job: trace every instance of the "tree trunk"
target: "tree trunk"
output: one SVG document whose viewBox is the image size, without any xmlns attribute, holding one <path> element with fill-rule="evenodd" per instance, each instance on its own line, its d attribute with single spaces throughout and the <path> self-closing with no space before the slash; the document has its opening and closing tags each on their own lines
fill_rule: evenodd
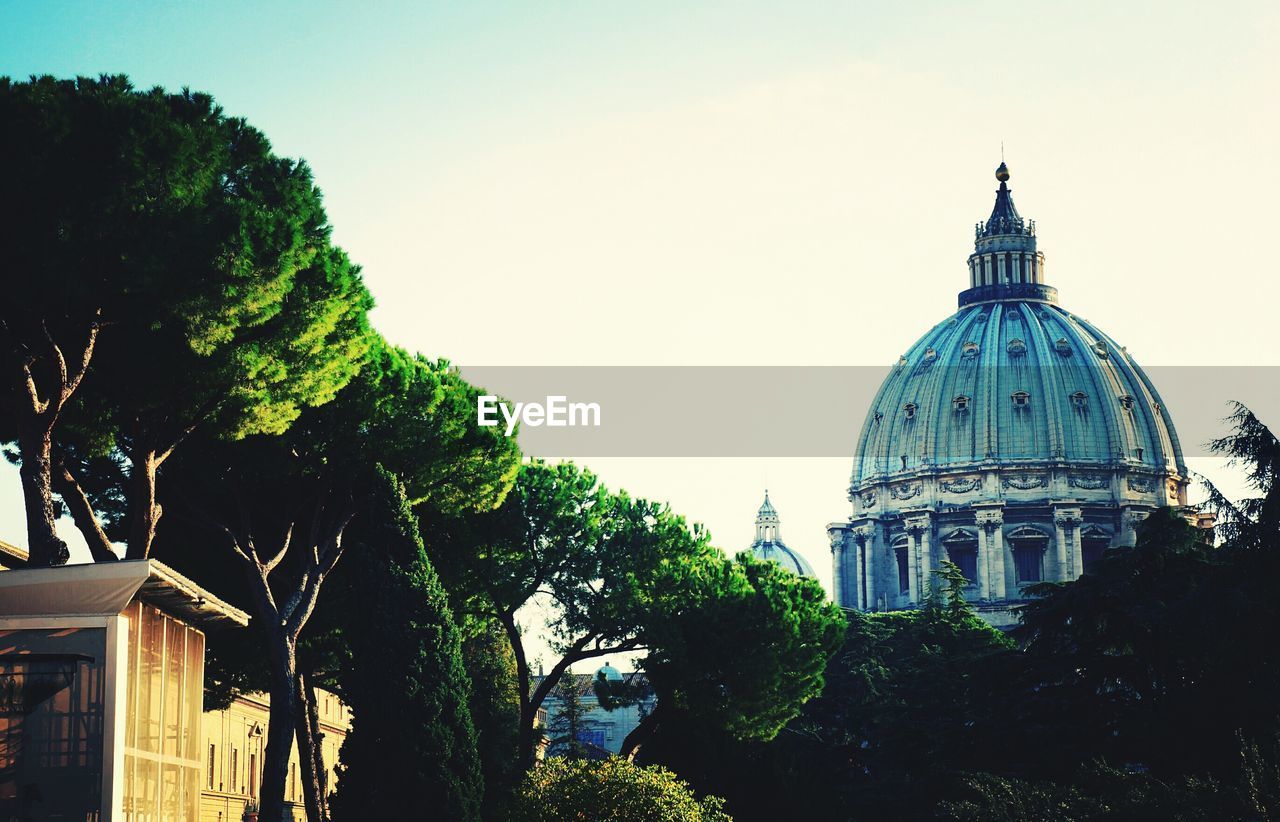
<svg viewBox="0 0 1280 822">
<path fill-rule="evenodd" d="M 303 786 L 303 794 L 308 822 L 328 822 L 326 772 L 324 765 L 315 694 L 309 673 L 301 673 L 298 678 L 298 716 L 296 726 L 296 735 Z"/>
<path fill-rule="evenodd" d="M 70 557 L 69 548 L 56 532 L 52 484 L 52 445 L 51 428 L 38 419 L 18 421 L 18 442 L 21 461 L 19 474 L 24 496 L 30 567 L 58 566 L 65 564 Z"/>
<path fill-rule="evenodd" d="M 271 670 L 269 695 L 270 699 L 269 720 L 263 760 L 259 818 L 261 822 L 291 822 L 291 815 L 286 808 L 284 800 L 290 754 L 293 745 L 296 710 L 297 682 L 295 644 L 286 634 L 276 628 L 270 630 L 272 647 L 270 651 Z"/>
<path fill-rule="evenodd" d="M 66 506 L 77 528 L 83 536 L 95 562 L 115 561 L 119 558 L 101 526 L 87 496 L 65 463 L 60 458 L 57 465 L 52 472 L 52 484 Z"/>
<path fill-rule="evenodd" d="M 634 729 L 627 734 L 621 746 L 619 755 L 633 762 L 643 744 L 649 741 L 660 723 L 660 716 L 661 704 L 657 703 L 651 712 L 642 719 Z"/>
<path fill-rule="evenodd" d="M 523 767 L 528 768 L 534 764 L 535 758 L 536 732 L 535 734 L 536 710 L 531 703 L 531 676 L 520 633 L 513 613 L 506 613 L 499 616 L 499 621 L 503 626 L 515 657 L 518 683 L 520 719 L 518 742 L 518 754 Z"/>
<path fill-rule="evenodd" d="M 131 469 L 129 498 L 131 523 L 126 553 L 126 559 L 144 559 L 148 557 L 162 511 L 156 499 L 156 474 L 159 463 L 156 450 L 135 443 L 130 455 Z"/>
</svg>

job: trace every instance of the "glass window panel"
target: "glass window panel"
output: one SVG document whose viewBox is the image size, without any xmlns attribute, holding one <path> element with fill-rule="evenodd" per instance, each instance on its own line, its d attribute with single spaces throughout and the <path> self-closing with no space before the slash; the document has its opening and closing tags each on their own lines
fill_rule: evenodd
<svg viewBox="0 0 1280 822">
<path fill-rule="evenodd" d="M 70 628 L 0 631 L 0 820 L 29 818 L 32 801 L 38 798 L 40 818 L 95 819 L 98 813 L 101 797 L 104 710 L 101 669 L 105 666 L 105 629 Z"/>
<path fill-rule="evenodd" d="M 165 629 L 164 678 L 163 712 L 162 717 L 163 739 L 162 753 L 167 757 L 175 757 L 182 753 L 181 741 L 182 735 L 184 683 L 183 678 L 185 667 L 185 626 L 175 620 L 164 618 Z"/>
</svg>

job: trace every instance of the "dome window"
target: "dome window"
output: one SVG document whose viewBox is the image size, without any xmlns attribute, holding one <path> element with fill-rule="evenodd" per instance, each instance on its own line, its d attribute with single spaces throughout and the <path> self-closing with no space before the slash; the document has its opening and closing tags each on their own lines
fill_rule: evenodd
<svg viewBox="0 0 1280 822">
<path fill-rule="evenodd" d="M 1071 355 L 1072 349 L 1068 340 L 1064 336 L 1055 342 L 1055 350 L 1062 356 L 1066 357 Z"/>
<path fill-rule="evenodd" d="M 975 342 L 969 341 L 962 344 L 962 356 L 966 358 L 971 358 L 976 357 L 980 350 L 980 346 Z"/>
<path fill-rule="evenodd" d="M 1035 583 L 1043 580 L 1043 559 L 1048 542 L 1048 536 L 1036 529 L 1025 526 L 1012 531 L 1008 536 L 1014 560 L 1016 582 L 1020 584 Z"/>
<path fill-rule="evenodd" d="M 1130 395 L 1123 395 L 1119 398 L 1119 402 L 1122 408 L 1126 411 L 1132 411 L 1134 407 L 1134 398 Z"/>
<path fill-rule="evenodd" d="M 932 363 L 937 357 L 937 353 L 935 349 L 931 347 L 925 349 L 923 360 L 926 363 Z"/>
<path fill-rule="evenodd" d="M 978 579 L 977 568 L 978 539 L 975 534 L 962 530 L 957 530 L 944 537 L 942 541 L 947 555 L 947 559 L 957 566 L 970 585 L 976 584 Z"/>
<path fill-rule="evenodd" d="M 905 419 L 909 420 L 914 418 L 917 410 L 916 404 L 908 402 L 903 407 Z"/>
<path fill-rule="evenodd" d="M 876 411 L 873 416 L 873 420 L 875 423 L 879 423 L 883 417 L 882 412 Z"/>
<path fill-rule="evenodd" d="M 1070 399 L 1073 407 L 1082 410 L 1086 409 L 1088 405 L 1088 396 L 1082 391 L 1077 391 L 1070 395 Z"/>
<path fill-rule="evenodd" d="M 1089 572 L 1096 564 L 1110 547 L 1112 536 L 1097 526 L 1089 525 L 1082 530 L 1080 537 L 1082 549 L 1083 572 Z"/>
<path fill-rule="evenodd" d="M 893 545 L 898 575 L 900 594 L 905 595 L 910 593 L 910 569 L 908 553 L 908 538 L 904 535 L 895 539 Z"/>
<path fill-rule="evenodd" d="M 953 398 L 953 407 L 956 412 L 964 412 L 968 410 L 970 399 L 968 396 L 960 395 Z"/>
<path fill-rule="evenodd" d="M 1007 345 L 1007 351 L 1012 355 L 1021 355 L 1026 353 L 1026 343 L 1021 339 L 1016 338 L 1009 341 Z"/>
<path fill-rule="evenodd" d="M 1016 391 L 1011 395 L 1012 403 L 1015 408 L 1025 408 L 1029 406 L 1030 394 L 1024 391 Z"/>
<path fill-rule="evenodd" d="M 1109 352 L 1106 343 L 1100 339 L 1099 341 L 1095 342 L 1092 347 L 1095 353 L 1101 358 L 1108 358 Z"/>
</svg>

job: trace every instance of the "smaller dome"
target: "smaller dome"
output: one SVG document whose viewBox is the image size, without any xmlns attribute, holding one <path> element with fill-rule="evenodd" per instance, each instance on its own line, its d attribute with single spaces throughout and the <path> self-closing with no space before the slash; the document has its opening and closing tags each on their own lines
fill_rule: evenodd
<svg viewBox="0 0 1280 822">
<path fill-rule="evenodd" d="M 596 677 L 598 679 L 602 676 L 607 681 L 613 682 L 618 681 L 622 681 L 623 677 L 620 671 L 605 661 L 604 665 L 597 670 Z"/>
<path fill-rule="evenodd" d="M 780 521 L 776 510 L 772 504 L 766 490 L 764 501 L 758 511 L 756 521 L 756 537 L 749 550 L 756 559 L 775 562 L 791 572 L 804 576 L 815 577 L 814 570 L 804 558 L 783 543 L 779 535 Z"/>
<path fill-rule="evenodd" d="M 801 576 L 816 577 L 814 570 L 808 562 L 799 554 L 780 541 L 764 541 L 754 543 L 751 547 L 751 553 L 757 559 L 775 562 L 787 570 Z"/>
<path fill-rule="evenodd" d="M 1006 182 L 1010 177 L 1008 169 L 1005 163 L 1002 161 L 995 173 L 997 180 L 1001 182 Z"/>
</svg>

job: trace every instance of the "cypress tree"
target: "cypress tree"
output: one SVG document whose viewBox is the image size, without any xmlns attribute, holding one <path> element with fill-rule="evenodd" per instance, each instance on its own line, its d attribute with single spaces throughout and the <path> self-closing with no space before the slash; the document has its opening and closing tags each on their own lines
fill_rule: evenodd
<svg viewBox="0 0 1280 822">
<path fill-rule="evenodd" d="M 474 729 L 468 705 L 471 687 L 463 664 L 461 637 L 439 579 L 426 555 L 403 489 L 386 474 L 378 502 L 353 537 L 364 543 L 363 562 L 348 567 L 346 598 L 350 612 L 346 631 L 351 655 L 349 667 L 342 673 L 342 691 L 353 713 L 353 726 L 341 749 L 336 793 L 330 806 L 336 820 L 421 818 L 425 808 L 437 819 L 478 820 L 484 791 Z"/>
</svg>

